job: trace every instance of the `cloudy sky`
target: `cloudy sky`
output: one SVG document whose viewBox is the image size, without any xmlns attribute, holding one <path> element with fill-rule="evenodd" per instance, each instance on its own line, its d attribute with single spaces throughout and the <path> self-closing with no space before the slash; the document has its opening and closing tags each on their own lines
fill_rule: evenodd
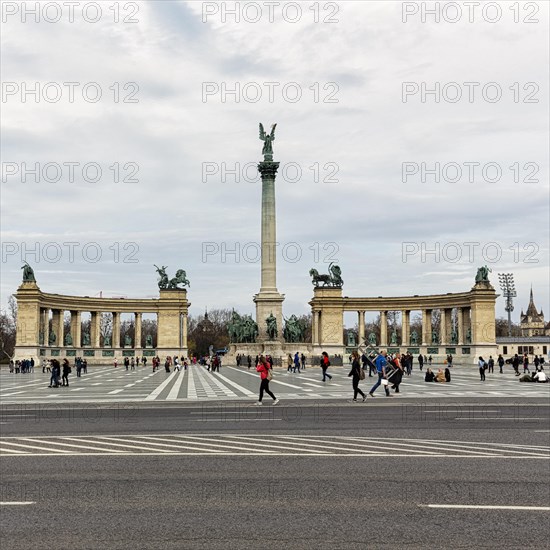
<svg viewBox="0 0 550 550">
<path fill-rule="evenodd" d="M 492 2 L 493 8 L 471 12 L 461 1 L 462 14 L 440 2 L 439 22 L 421 12 L 435 2 L 282 2 L 271 8 L 263 2 L 192 2 L 169 1 L 80 3 L 71 14 L 61 2 L 49 2 L 48 11 L 26 15 L 24 3 L 2 3 L 2 168 L 1 199 L 2 264 L 1 307 L 20 284 L 22 261 L 31 263 L 42 291 L 67 294 L 148 297 L 157 295 L 155 264 L 168 266 L 170 276 L 183 267 L 191 282 L 192 314 L 220 306 L 252 313 L 252 297 L 260 287 L 259 257 L 261 186 L 253 165 L 262 158 L 257 123 L 277 123 L 275 157 L 281 164 L 277 181 L 278 289 L 285 294 L 284 315 L 307 313 L 312 295 L 309 268 L 326 271 L 331 260 L 342 266 L 345 296 L 366 296 L 444 293 L 470 290 L 478 266 L 489 265 L 495 286 L 498 272 L 514 272 L 518 296 L 514 318 L 526 307 L 532 283 L 537 306 L 549 317 L 548 3 Z M 505 315 L 502 297 L 497 303 L 497 315 Z"/>
</svg>

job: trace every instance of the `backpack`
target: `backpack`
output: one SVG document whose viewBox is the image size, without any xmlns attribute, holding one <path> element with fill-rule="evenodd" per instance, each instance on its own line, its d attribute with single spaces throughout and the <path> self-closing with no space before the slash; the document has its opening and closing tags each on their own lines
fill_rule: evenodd
<svg viewBox="0 0 550 550">
<path fill-rule="evenodd" d="M 484 362 L 483 364 L 483 368 L 485 371 L 488 367 L 488 366 L 487 362 Z"/>
</svg>

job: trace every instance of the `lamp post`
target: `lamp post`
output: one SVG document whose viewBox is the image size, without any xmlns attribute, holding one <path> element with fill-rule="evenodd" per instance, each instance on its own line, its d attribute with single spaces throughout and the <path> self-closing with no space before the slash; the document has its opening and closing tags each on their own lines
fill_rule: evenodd
<svg viewBox="0 0 550 550">
<path fill-rule="evenodd" d="M 511 324 L 511 313 L 514 309 L 513 304 L 513 298 L 517 296 L 514 284 L 513 275 L 512 273 L 498 273 L 499 283 L 503 293 L 503 295 L 506 299 L 505 310 L 508 314 L 508 336 L 511 337 L 512 335 Z"/>
</svg>

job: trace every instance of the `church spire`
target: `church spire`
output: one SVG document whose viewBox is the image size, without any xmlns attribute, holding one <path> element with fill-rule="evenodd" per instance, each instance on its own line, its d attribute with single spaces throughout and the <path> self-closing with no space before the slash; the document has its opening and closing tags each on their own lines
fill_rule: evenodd
<svg viewBox="0 0 550 550">
<path fill-rule="evenodd" d="M 532 284 L 531 286 L 530 295 L 530 299 L 528 307 L 526 313 L 527 316 L 536 317 L 540 316 L 539 315 L 539 314 L 536 307 L 534 303 L 533 293 Z"/>
</svg>

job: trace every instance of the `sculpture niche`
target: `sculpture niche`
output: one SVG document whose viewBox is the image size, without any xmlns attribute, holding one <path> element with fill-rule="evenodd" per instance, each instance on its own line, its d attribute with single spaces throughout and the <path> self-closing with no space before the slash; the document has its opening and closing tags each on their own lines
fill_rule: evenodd
<svg viewBox="0 0 550 550">
<path fill-rule="evenodd" d="M 272 340 L 276 339 L 278 335 L 277 322 L 276 318 L 274 316 L 271 312 L 268 318 L 266 318 L 267 332 L 267 334 L 270 340 Z"/>
</svg>

